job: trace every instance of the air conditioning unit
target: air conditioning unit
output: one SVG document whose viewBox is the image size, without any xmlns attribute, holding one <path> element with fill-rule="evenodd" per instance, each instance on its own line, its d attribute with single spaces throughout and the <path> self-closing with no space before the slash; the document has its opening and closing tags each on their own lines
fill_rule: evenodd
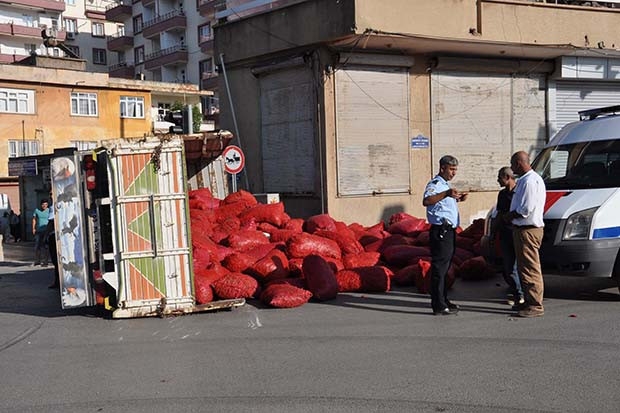
<svg viewBox="0 0 620 413">
<path fill-rule="evenodd" d="M 66 34 L 66 38 L 69 40 L 71 40 L 75 39 L 76 33 L 74 32 L 67 32 Z"/>
</svg>

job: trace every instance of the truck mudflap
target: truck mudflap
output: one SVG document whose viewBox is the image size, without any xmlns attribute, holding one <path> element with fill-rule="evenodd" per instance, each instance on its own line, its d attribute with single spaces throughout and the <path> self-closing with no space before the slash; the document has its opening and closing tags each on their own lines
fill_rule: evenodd
<svg viewBox="0 0 620 413">
<path fill-rule="evenodd" d="M 168 300 L 164 296 L 161 300 L 148 303 L 144 301 L 135 302 L 135 306 L 130 302 L 124 302 L 121 308 L 110 307 L 107 309 L 112 310 L 112 318 L 118 319 L 123 318 L 154 317 L 160 317 L 175 316 L 194 313 L 231 309 L 245 305 L 245 298 L 221 300 L 199 305 L 191 301 Z"/>
</svg>

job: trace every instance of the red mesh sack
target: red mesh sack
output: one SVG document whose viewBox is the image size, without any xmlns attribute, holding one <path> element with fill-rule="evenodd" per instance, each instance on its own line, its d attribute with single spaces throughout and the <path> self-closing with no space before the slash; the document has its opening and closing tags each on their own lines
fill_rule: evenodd
<svg viewBox="0 0 620 413">
<path fill-rule="evenodd" d="M 336 242 L 341 250 L 343 254 L 357 254 L 364 251 L 364 247 L 355 239 L 346 235 L 346 234 L 333 231 L 323 230 L 318 230 L 313 234 L 315 235 L 330 239 Z"/>
<path fill-rule="evenodd" d="M 374 266 L 379 262 L 380 256 L 379 252 L 368 251 L 370 252 L 362 252 L 358 254 L 348 254 L 343 257 L 343 262 L 344 268 L 348 269 L 357 267 Z"/>
<path fill-rule="evenodd" d="M 243 221 L 254 217 L 257 222 L 267 222 L 277 227 L 281 227 L 285 223 L 291 219 L 284 211 L 284 205 L 281 201 L 277 203 L 267 204 L 258 204 L 240 213 L 239 218 Z"/>
<path fill-rule="evenodd" d="M 291 219 L 283 225 L 282 229 L 290 230 L 298 232 L 303 232 L 303 226 L 305 221 L 303 219 L 299 218 L 293 218 L 295 219 Z"/>
<path fill-rule="evenodd" d="M 362 267 L 342 270 L 335 274 L 338 284 L 339 292 L 385 292 L 390 290 L 390 277 L 394 274 L 388 268 L 381 266 L 374 266 L 370 267 Z"/>
<path fill-rule="evenodd" d="M 271 234 L 274 231 L 279 229 L 275 226 L 269 223 L 265 222 L 261 222 L 257 224 L 257 230 Z"/>
<path fill-rule="evenodd" d="M 338 245 L 335 241 L 314 235 L 305 233 L 301 233 L 295 235 L 288 240 L 286 244 L 288 255 L 295 258 L 302 258 L 308 255 L 313 254 L 341 259 L 341 251 Z"/>
<path fill-rule="evenodd" d="M 256 206 L 258 202 L 254 196 L 250 193 L 244 190 L 239 190 L 236 192 L 234 192 L 225 197 L 222 203 L 228 205 L 228 204 L 241 203 L 247 207 Z"/>
<path fill-rule="evenodd" d="M 471 225 L 462 231 L 459 235 L 468 238 L 472 238 L 478 240 L 484 235 L 484 219 L 480 218 L 474 220 Z"/>
<path fill-rule="evenodd" d="M 240 226 L 240 230 L 245 231 L 243 230 L 250 231 L 257 231 L 258 229 L 258 224 L 254 218 L 244 221 L 242 221 Z"/>
<path fill-rule="evenodd" d="M 388 220 L 388 227 L 394 224 L 404 220 L 410 220 L 415 219 L 415 220 L 419 219 L 407 213 L 403 212 L 400 212 L 392 214 Z"/>
<path fill-rule="evenodd" d="M 343 269 L 344 269 L 344 267 L 343 262 L 339 259 L 333 257 L 323 256 L 321 257 L 327 262 L 334 272 L 337 272 Z"/>
<path fill-rule="evenodd" d="M 248 270 L 257 260 L 257 259 L 251 256 L 246 253 L 240 252 L 236 252 L 228 256 L 222 261 L 222 265 L 229 270 L 233 272 L 244 272 Z"/>
<path fill-rule="evenodd" d="M 354 239 L 357 241 L 357 236 L 355 232 L 350 229 L 349 228 L 344 222 L 339 221 L 335 221 L 336 228 L 336 232 Z"/>
<path fill-rule="evenodd" d="M 383 221 L 381 221 L 381 222 L 365 228 L 367 232 L 375 232 L 380 233 L 386 229 Z"/>
<path fill-rule="evenodd" d="M 430 233 L 429 231 L 425 231 L 420 233 L 419 233 L 415 240 L 414 244 L 418 246 L 429 246 L 430 244 Z"/>
<path fill-rule="evenodd" d="M 410 263 L 416 257 L 430 255 L 430 251 L 428 248 L 409 245 L 393 245 L 386 248 L 382 253 L 383 260 L 389 264 L 395 266 L 404 266 Z"/>
<path fill-rule="evenodd" d="M 217 245 L 216 249 L 216 253 L 217 261 L 219 262 L 223 261 L 226 257 L 236 252 L 232 249 L 221 245 Z"/>
<path fill-rule="evenodd" d="M 467 260 L 462 263 L 458 269 L 458 276 L 464 280 L 483 280 L 491 278 L 495 276 L 495 273 L 492 268 L 488 265 L 483 257 L 475 257 Z"/>
<path fill-rule="evenodd" d="M 245 253 L 253 258 L 255 262 L 263 258 L 264 257 L 274 249 L 275 249 L 277 245 L 273 243 L 268 243 L 270 244 L 263 244 L 259 245 L 252 249 L 251 250 L 245 251 Z"/>
<path fill-rule="evenodd" d="M 265 304 L 277 308 L 291 308 L 298 307 L 308 302 L 312 296 L 311 292 L 294 286 L 289 284 L 269 284 L 264 290 L 260 296 L 260 300 Z"/>
<path fill-rule="evenodd" d="M 263 233 L 259 231 L 239 230 L 229 235 L 226 241 L 228 246 L 238 251 L 247 251 L 252 249 L 260 245 L 269 244 L 270 242 L 269 238 Z"/>
<path fill-rule="evenodd" d="M 306 280 L 303 278 L 286 278 L 282 279 L 278 279 L 267 282 L 267 286 L 277 284 L 286 284 L 294 286 L 298 288 L 305 289 L 307 290 L 306 284 Z"/>
<path fill-rule="evenodd" d="M 317 255 L 310 255 L 304 258 L 302 266 L 302 270 L 308 290 L 312 293 L 314 298 L 319 301 L 324 301 L 336 298 L 338 291 L 338 283 L 336 279 L 335 274 L 331 267 L 325 259 Z"/>
<path fill-rule="evenodd" d="M 201 200 L 206 199 L 212 199 L 213 197 L 211 190 L 209 188 L 205 187 L 206 188 L 201 188 L 194 190 L 190 190 L 188 193 L 188 197 L 190 200 L 195 199 Z"/>
<path fill-rule="evenodd" d="M 398 234 L 407 235 L 411 234 L 416 233 L 416 234 L 427 229 L 425 220 L 412 217 L 413 218 L 404 219 L 393 223 L 388 227 L 387 231 L 392 234 Z"/>
<path fill-rule="evenodd" d="M 213 301 L 214 296 L 210 281 L 208 279 L 201 277 L 195 277 L 194 281 L 195 299 L 197 304 L 205 304 Z"/>
<path fill-rule="evenodd" d="M 298 277 L 302 277 L 302 272 L 303 258 L 289 258 L 289 264 L 290 276 Z"/>
<path fill-rule="evenodd" d="M 295 235 L 300 233 L 300 232 L 293 230 L 281 229 L 277 229 L 270 232 L 271 236 L 270 238 L 271 242 L 286 242 L 292 237 Z"/>
<path fill-rule="evenodd" d="M 431 266 L 431 262 L 426 260 L 420 259 L 417 265 L 417 270 L 414 270 L 414 282 L 417 288 L 419 293 L 423 294 L 427 294 L 430 292 L 431 278 L 431 274 L 430 270 Z"/>
<path fill-rule="evenodd" d="M 252 265 L 246 272 L 261 281 L 270 281 L 270 280 L 286 278 L 289 274 L 289 268 L 288 259 L 284 253 L 278 249 L 274 249 L 265 256 Z"/>
<path fill-rule="evenodd" d="M 474 243 L 478 240 L 471 238 L 469 238 L 458 235 L 456 235 L 456 246 L 463 249 L 474 252 L 473 251 L 473 247 Z"/>
<path fill-rule="evenodd" d="M 395 272 L 391 279 L 394 284 L 401 286 L 410 286 L 415 284 L 415 275 L 419 272 L 420 268 L 418 263 L 406 266 Z"/>
<path fill-rule="evenodd" d="M 305 222 L 304 227 L 306 232 L 312 234 L 319 230 L 336 231 L 336 226 L 335 221 L 332 217 L 327 214 L 320 214 L 309 217 Z"/>
<path fill-rule="evenodd" d="M 366 251 L 377 251 L 381 245 L 381 241 L 383 240 L 383 236 L 376 233 L 369 233 L 367 232 L 358 237 L 358 242 L 364 247 Z"/>
<path fill-rule="evenodd" d="M 215 209 L 220 206 L 220 200 L 215 198 L 209 198 L 205 199 L 189 199 L 189 208 L 194 209 L 206 211 L 210 211 Z"/>
<path fill-rule="evenodd" d="M 458 257 L 456 258 L 462 263 L 474 257 L 475 256 L 472 252 L 462 248 L 457 247 L 455 250 L 454 257 Z"/>
<path fill-rule="evenodd" d="M 252 277 L 245 274 L 233 272 L 226 275 L 213 283 L 212 284 L 213 290 L 217 296 L 223 299 L 250 298 L 254 296 L 258 293 L 259 287 L 258 282 Z"/>
<path fill-rule="evenodd" d="M 219 223 L 227 219 L 232 217 L 236 218 L 244 211 L 248 208 L 245 203 L 240 202 L 230 204 L 221 204 L 219 208 L 215 209 L 213 212 L 214 216 L 214 220 Z"/>
<path fill-rule="evenodd" d="M 213 255 L 211 251 L 204 249 L 200 249 L 194 248 L 192 256 L 193 260 L 193 264 L 194 268 L 206 268 L 211 263 L 213 259 Z"/>
</svg>

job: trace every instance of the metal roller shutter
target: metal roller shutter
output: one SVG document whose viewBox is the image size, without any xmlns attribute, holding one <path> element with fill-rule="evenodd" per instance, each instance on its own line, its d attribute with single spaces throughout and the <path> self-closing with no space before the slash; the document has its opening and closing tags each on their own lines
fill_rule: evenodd
<svg viewBox="0 0 620 413">
<path fill-rule="evenodd" d="M 556 86 L 555 111 L 555 118 L 551 117 L 550 121 L 556 132 L 568 123 L 579 120 L 578 112 L 585 110 L 616 105 L 620 104 L 620 84 L 608 82 L 561 81 L 557 81 Z"/>
<path fill-rule="evenodd" d="M 391 68 L 363 66 L 350 66 L 336 71 L 336 120 L 338 195 L 343 196 L 396 193 L 406 193 L 410 191 L 410 152 L 408 144 L 409 130 L 409 101 L 408 70 L 404 68 Z"/>
<path fill-rule="evenodd" d="M 518 76 L 453 72 L 447 73 L 432 73 L 431 82 L 432 149 L 433 169 L 438 168 L 439 159 L 444 155 L 449 154 L 458 158 L 461 165 L 459 174 L 453 179 L 453 186 L 465 190 L 498 190 L 496 179 L 498 169 L 509 164 L 511 154 L 518 150 L 524 150 L 534 156 L 546 142 L 545 93 L 545 79 L 543 75 Z"/>
<path fill-rule="evenodd" d="M 316 113 L 315 94 L 310 70 L 302 66 L 264 74 L 260 78 L 261 135 L 264 184 L 265 192 L 292 194 L 315 194 L 315 171 L 317 166 L 315 160 L 315 137 Z"/>
</svg>

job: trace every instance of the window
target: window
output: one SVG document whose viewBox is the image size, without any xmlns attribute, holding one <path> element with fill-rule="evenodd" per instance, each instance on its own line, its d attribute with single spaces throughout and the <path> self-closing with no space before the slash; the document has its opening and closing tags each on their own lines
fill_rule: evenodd
<svg viewBox="0 0 620 413">
<path fill-rule="evenodd" d="M 135 64 L 143 63 L 144 61 L 144 46 L 141 46 L 134 49 L 134 60 Z"/>
<path fill-rule="evenodd" d="M 209 59 L 203 60 L 199 62 L 199 71 L 202 79 L 203 78 L 208 77 L 212 75 L 213 73 L 213 60 L 214 59 L 210 58 Z"/>
<path fill-rule="evenodd" d="M 71 146 L 72 146 L 79 150 L 87 150 L 94 149 L 98 146 L 98 142 L 94 141 L 93 141 L 72 140 L 71 142 L 70 140 Z"/>
<path fill-rule="evenodd" d="M 94 48 L 92 49 L 93 57 L 93 63 L 96 64 L 105 65 L 106 63 L 106 49 L 102 49 Z"/>
<path fill-rule="evenodd" d="M 39 145 L 38 141 L 34 140 L 16 140 L 9 140 L 9 158 L 12 158 L 22 156 L 39 155 Z"/>
<path fill-rule="evenodd" d="M 65 47 L 73 52 L 77 57 L 81 57 L 80 52 L 80 50 L 78 46 L 65 45 Z"/>
<path fill-rule="evenodd" d="M 163 122 L 166 115 L 170 110 L 171 106 L 169 103 L 158 103 L 158 120 Z"/>
<path fill-rule="evenodd" d="M 54 57 L 59 57 L 60 55 L 60 50 L 57 48 L 52 48 L 52 53 Z"/>
<path fill-rule="evenodd" d="M 198 42 L 201 43 L 208 41 L 212 39 L 211 27 L 210 23 L 208 23 L 198 27 Z"/>
<path fill-rule="evenodd" d="M 133 33 L 136 34 L 142 31 L 143 22 L 142 17 L 142 15 L 138 15 L 133 18 Z"/>
<path fill-rule="evenodd" d="M 21 113 L 30 114 L 34 113 L 34 91 L 30 90 L 10 89 L 0 89 L 0 112 L 7 113 Z"/>
<path fill-rule="evenodd" d="M 64 24 L 65 30 L 67 33 L 71 33 L 73 34 L 77 32 L 77 21 L 74 19 L 64 19 Z"/>
<path fill-rule="evenodd" d="M 70 5 L 75 6 L 76 2 L 75 0 L 65 0 L 66 4 Z"/>
<path fill-rule="evenodd" d="M 29 27 L 38 27 L 38 21 L 35 20 L 33 16 L 26 14 L 22 14 L 22 19 L 23 19 L 26 26 Z"/>
<path fill-rule="evenodd" d="M 144 118 L 144 97 L 121 96 L 120 101 L 120 113 L 122 118 Z"/>
<path fill-rule="evenodd" d="M 126 36 L 125 29 L 124 25 L 117 25 L 117 33 L 118 37 Z"/>
<path fill-rule="evenodd" d="M 71 115 L 92 116 L 97 116 L 97 94 L 93 93 L 84 93 L 73 92 L 71 95 Z"/>
<path fill-rule="evenodd" d="M 105 33 L 104 32 L 104 24 L 99 22 L 93 22 L 91 28 L 91 32 L 93 37 L 104 37 Z"/>
</svg>

